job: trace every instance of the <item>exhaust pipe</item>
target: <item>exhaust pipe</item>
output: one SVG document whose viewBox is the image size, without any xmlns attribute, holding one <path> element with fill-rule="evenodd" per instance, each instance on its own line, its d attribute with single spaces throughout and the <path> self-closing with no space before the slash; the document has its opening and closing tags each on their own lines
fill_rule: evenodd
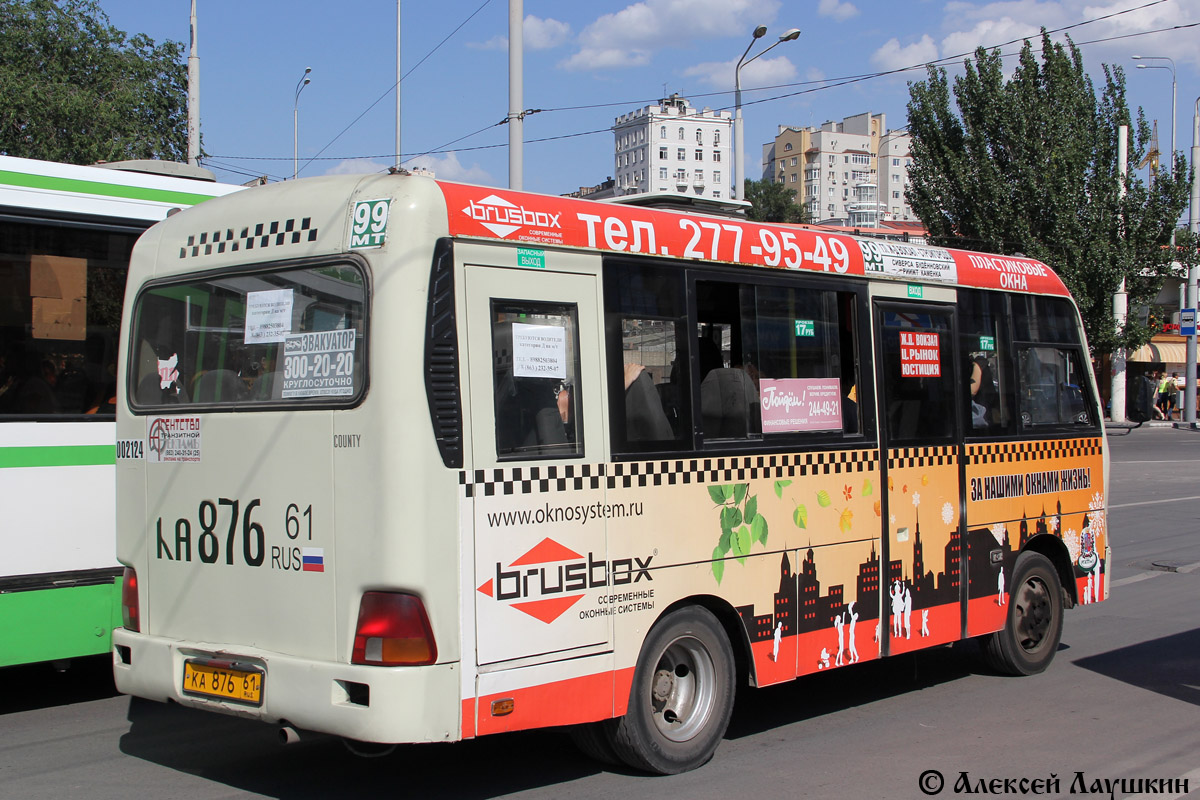
<svg viewBox="0 0 1200 800">
<path fill-rule="evenodd" d="M 300 734 L 294 727 L 289 724 L 282 724 L 278 730 L 281 744 L 286 745 L 297 743 L 300 739 Z"/>
</svg>

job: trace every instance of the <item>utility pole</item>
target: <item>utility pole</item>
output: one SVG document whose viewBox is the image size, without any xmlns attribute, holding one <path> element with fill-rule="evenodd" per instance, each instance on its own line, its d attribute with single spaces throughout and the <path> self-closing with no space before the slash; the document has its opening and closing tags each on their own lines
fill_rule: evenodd
<svg viewBox="0 0 1200 800">
<path fill-rule="evenodd" d="M 199 123 L 199 62 L 197 38 L 197 23 L 196 0 L 191 0 L 190 21 L 190 46 L 188 60 L 188 105 L 187 128 L 187 159 L 189 164 L 193 166 L 199 166 L 200 146 Z"/>
<path fill-rule="evenodd" d="M 509 137 L 509 188 L 515 190 L 523 190 L 523 39 L 522 34 L 523 12 L 523 0 L 509 0 L 509 110 L 508 115 Z"/>
<path fill-rule="evenodd" d="M 401 64 L 401 6 L 402 0 L 397 0 L 396 5 L 396 117 L 395 144 L 395 167 L 398 171 L 401 167 L 401 83 L 402 79 Z"/>
<path fill-rule="evenodd" d="M 1110 389 L 1110 418 L 1113 423 L 1122 423 L 1126 421 L 1126 355 L 1124 347 L 1117 347 L 1112 354 L 1112 371 Z M 1118 163 L 1119 195 L 1124 198 L 1128 167 L 1127 163 L 1128 157 L 1128 126 L 1121 125 L 1118 131 Z M 1113 298 L 1113 308 L 1114 322 L 1118 332 L 1124 328 L 1127 318 L 1127 300 L 1126 283 L 1123 277 L 1120 285 Z M 1123 222 L 1120 235 L 1124 236 Z"/>
</svg>

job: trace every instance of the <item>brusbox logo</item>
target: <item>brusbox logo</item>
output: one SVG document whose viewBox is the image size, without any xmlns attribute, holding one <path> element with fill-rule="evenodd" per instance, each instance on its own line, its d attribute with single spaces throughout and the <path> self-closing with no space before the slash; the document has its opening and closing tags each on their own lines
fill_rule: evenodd
<svg viewBox="0 0 1200 800">
<path fill-rule="evenodd" d="M 477 221 L 498 237 L 503 238 L 524 226 L 529 226 L 544 229 L 561 229 L 560 219 L 561 213 L 554 213 L 528 210 L 522 206 L 516 205 L 495 195 L 489 195 L 481 200 L 470 202 L 467 208 L 462 209 L 464 214 Z"/>
<path fill-rule="evenodd" d="M 495 575 L 477 588 L 479 592 L 511 606 L 547 624 L 551 623 L 584 597 L 586 590 L 600 587 L 625 585 L 653 579 L 649 566 L 653 556 L 615 559 L 611 561 L 597 560 L 591 552 L 584 556 L 547 537 L 505 568 L 499 561 L 495 565 Z"/>
</svg>

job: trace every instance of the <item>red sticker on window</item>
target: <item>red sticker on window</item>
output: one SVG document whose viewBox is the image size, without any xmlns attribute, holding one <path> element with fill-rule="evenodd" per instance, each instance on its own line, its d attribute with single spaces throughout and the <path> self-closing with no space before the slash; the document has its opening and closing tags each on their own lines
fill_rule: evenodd
<svg viewBox="0 0 1200 800">
<path fill-rule="evenodd" d="M 939 334 L 935 332 L 926 332 L 911 330 L 903 330 L 899 332 L 900 339 L 901 371 L 902 377 L 940 377 L 940 355 Z"/>
</svg>

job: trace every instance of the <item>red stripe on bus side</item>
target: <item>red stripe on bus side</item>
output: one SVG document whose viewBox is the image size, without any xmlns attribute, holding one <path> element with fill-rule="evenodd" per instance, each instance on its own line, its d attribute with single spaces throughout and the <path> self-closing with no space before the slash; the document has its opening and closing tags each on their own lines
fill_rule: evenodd
<svg viewBox="0 0 1200 800">
<path fill-rule="evenodd" d="M 468 738 L 468 728 L 472 731 L 471 736 L 597 721 L 625 714 L 634 670 L 630 668 L 585 676 L 483 696 L 478 699 L 479 716 L 477 728 L 473 723 L 475 700 L 463 700 L 463 738 Z M 499 700 L 512 700 L 512 713 L 494 718 L 491 713 L 492 703 Z"/>
</svg>

